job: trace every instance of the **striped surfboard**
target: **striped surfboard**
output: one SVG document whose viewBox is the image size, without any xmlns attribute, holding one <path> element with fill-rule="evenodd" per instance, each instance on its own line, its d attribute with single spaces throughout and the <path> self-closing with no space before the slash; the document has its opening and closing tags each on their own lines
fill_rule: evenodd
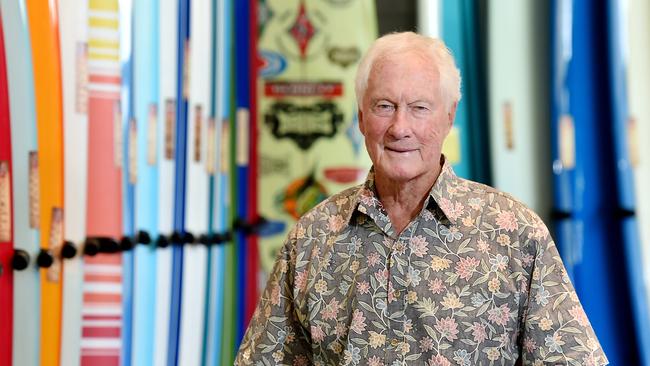
<svg viewBox="0 0 650 366">
<path fill-rule="evenodd" d="M 120 104 L 121 75 L 119 53 L 119 16 L 117 0 L 90 0 L 88 12 L 89 35 L 88 48 L 89 95 L 88 116 L 89 121 L 87 214 L 86 235 L 92 237 L 119 238 L 123 230 L 122 215 L 122 177 L 123 155 L 122 116 Z M 119 365 L 122 346 L 122 259 L 120 254 L 102 254 L 84 257 L 84 279 L 82 316 L 81 365 Z"/>
</svg>

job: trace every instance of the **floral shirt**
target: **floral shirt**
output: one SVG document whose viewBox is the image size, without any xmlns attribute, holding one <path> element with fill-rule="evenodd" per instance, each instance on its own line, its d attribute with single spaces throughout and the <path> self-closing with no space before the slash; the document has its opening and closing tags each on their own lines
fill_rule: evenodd
<svg viewBox="0 0 650 366">
<path fill-rule="evenodd" d="M 365 183 L 332 196 L 300 219 L 286 240 L 236 358 L 235 365 L 464 365 L 513 365 L 518 362 L 524 365 L 605 365 L 607 360 L 572 286 L 548 230 L 537 215 L 509 195 L 489 187 L 457 177 L 446 162 L 419 215 L 400 233 L 395 232 L 387 214 L 376 196 L 372 170 Z"/>
</svg>

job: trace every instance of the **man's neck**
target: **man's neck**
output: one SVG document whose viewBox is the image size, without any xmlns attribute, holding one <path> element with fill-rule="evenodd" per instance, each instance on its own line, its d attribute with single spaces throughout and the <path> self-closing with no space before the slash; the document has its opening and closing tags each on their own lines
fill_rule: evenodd
<svg viewBox="0 0 650 366">
<path fill-rule="evenodd" d="M 400 234 L 418 214 L 421 210 L 428 194 L 440 174 L 442 167 L 439 165 L 435 172 L 417 177 L 408 181 L 395 181 L 387 178 L 378 172 L 375 175 L 375 184 L 378 196 L 390 219 L 396 234 Z"/>
</svg>

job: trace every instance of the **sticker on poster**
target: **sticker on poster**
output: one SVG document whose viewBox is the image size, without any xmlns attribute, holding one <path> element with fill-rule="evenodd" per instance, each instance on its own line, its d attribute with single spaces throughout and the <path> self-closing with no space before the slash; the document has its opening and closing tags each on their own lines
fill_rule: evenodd
<svg viewBox="0 0 650 366">
<path fill-rule="evenodd" d="M 49 251 L 53 258 L 53 263 L 46 271 L 46 277 L 49 282 L 59 282 L 61 274 L 61 257 L 60 253 L 63 242 L 63 209 L 58 207 L 53 207 L 52 209 L 50 226 L 49 241 Z"/>
<path fill-rule="evenodd" d="M 157 130 L 158 118 L 158 111 L 157 104 L 154 103 L 149 106 L 148 128 L 147 141 L 147 164 L 150 166 L 155 166 L 157 158 L 157 138 L 158 134 Z"/>
<path fill-rule="evenodd" d="M 29 159 L 28 187 L 29 195 L 29 226 L 33 229 L 40 229 L 40 184 L 39 165 L 38 152 L 30 150 L 28 159 Z"/>
<path fill-rule="evenodd" d="M 203 109 L 201 105 L 195 105 L 194 124 L 194 130 L 193 153 L 193 161 L 197 163 L 201 161 L 201 144 L 202 140 L 201 137 L 202 131 Z"/>
<path fill-rule="evenodd" d="M 277 36 L 276 39 L 277 46 L 283 55 L 291 59 L 301 61 L 308 61 L 312 60 L 323 52 L 328 48 L 329 37 L 324 34 L 321 34 L 320 30 L 321 26 L 315 23 L 314 19 L 322 20 L 326 18 L 321 12 L 315 12 L 316 17 L 311 17 L 307 12 L 304 2 L 300 2 L 298 10 L 292 23 L 288 27 L 286 32 Z"/>
<path fill-rule="evenodd" d="M 12 222 L 11 211 L 12 207 L 11 198 L 11 176 L 9 168 L 9 161 L 0 161 L 0 242 L 8 242 L 11 240 L 12 232 Z"/>
<path fill-rule="evenodd" d="M 164 152 L 164 156 L 166 160 L 174 160 L 175 156 L 175 108 L 176 104 L 174 99 L 167 99 L 165 102 L 165 111 Z"/>
<path fill-rule="evenodd" d="M 280 158 L 277 158 L 261 154 L 259 162 L 260 166 L 260 170 L 259 172 L 260 176 L 283 175 L 285 176 L 289 174 L 289 161 L 291 160 L 288 155 Z"/>
<path fill-rule="evenodd" d="M 259 69 L 259 76 L 264 79 L 276 77 L 282 74 L 286 70 L 287 66 L 287 61 L 283 55 L 277 52 L 272 51 L 268 50 L 260 50 L 259 54 L 261 61 L 261 65 Z"/>
<path fill-rule="evenodd" d="M 137 126 L 135 118 L 131 118 L 129 122 L 129 129 L 128 146 L 127 157 L 129 161 L 128 173 L 129 183 L 132 184 L 137 184 Z"/>
<path fill-rule="evenodd" d="M 328 59 L 333 63 L 341 66 L 344 68 L 346 68 L 357 63 L 361 57 L 361 52 L 358 47 L 332 47 L 328 50 L 327 55 Z"/>
<path fill-rule="evenodd" d="M 339 127 L 343 122 L 343 114 L 334 103 L 328 102 L 323 102 L 312 105 L 297 105 L 284 102 L 278 102 L 273 104 L 265 114 L 265 124 L 271 129 L 271 133 L 278 139 L 287 138 L 295 142 L 298 147 L 303 150 L 308 150 L 318 139 L 325 138 L 330 138 L 336 135 Z"/>
<path fill-rule="evenodd" d="M 87 114 L 88 104 L 88 65 L 87 67 L 88 54 L 87 50 L 88 48 L 87 43 L 83 42 L 77 43 L 76 56 L 76 72 L 75 89 L 75 102 L 76 112 L 83 115 Z"/>
<path fill-rule="evenodd" d="M 217 155 L 216 146 L 217 145 L 216 138 L 216 121 L 214 117 L 209 117 L 208 121 L 207 132 L 207 139 L 208 137 L 207 145 L 206 168 L 206 172 L 210 175 L 214 175 L 216 172 L 216 166 L 217 162 L 216 159 Z"/>
<path fill-rule="evenodd" d="M 316 180 L 313 170 L 308 176 L 299 178 L 291 182 L 276 198 L 276 203 L 282 206 L 284 211 L 296 220 L 328 197 L 328 192 L 323 184 Z"/>
<path fill-rule="evenodd" d="M 338 81 L 321 81 L 317 82 L 307 81 L 297 81 L 293 82 L 281 81 L 270 81 L 264 83 L 264 93 L 266 97 L 276 98 L 297 97 L 312 97 L 317 96 L 326 99 L 330 99 L 335 97 L 339 97 L 343 95 L 343 83 Z"/>
<path fill-rule="evenodd" d="M 120 101 L 115 101 L 113 108 L 114 112 L 113 126 L 114 128 L 114 142 L 113 146 L 114 158 L 114 163 L 117 168 L 121 168 L 123 164 L 123 142 L 122 119 L 121 105 Z"/>
</svg>

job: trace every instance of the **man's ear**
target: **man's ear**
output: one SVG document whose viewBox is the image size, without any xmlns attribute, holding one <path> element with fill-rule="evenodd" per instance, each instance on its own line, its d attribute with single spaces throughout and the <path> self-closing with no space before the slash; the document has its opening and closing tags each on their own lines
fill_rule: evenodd
<svg viewBox="0 0 650 366">
<path fill-rule="evenodd" d="M 449 127 L 451 127 L 452 126 L 455 119 L 456 111 L 457 111 L 458 101 L 456 101 L 451 105 L 449 109 L 448 116 Z"/>
<path fill-rule="evenodd" d="M 364 135 L 365 137 L 365 122 L 363 117 L 363 113 L 359 107 L 357 112 L 358 114 L 358 120 L 359 128 L 363 136 Z"/>
</svg>

